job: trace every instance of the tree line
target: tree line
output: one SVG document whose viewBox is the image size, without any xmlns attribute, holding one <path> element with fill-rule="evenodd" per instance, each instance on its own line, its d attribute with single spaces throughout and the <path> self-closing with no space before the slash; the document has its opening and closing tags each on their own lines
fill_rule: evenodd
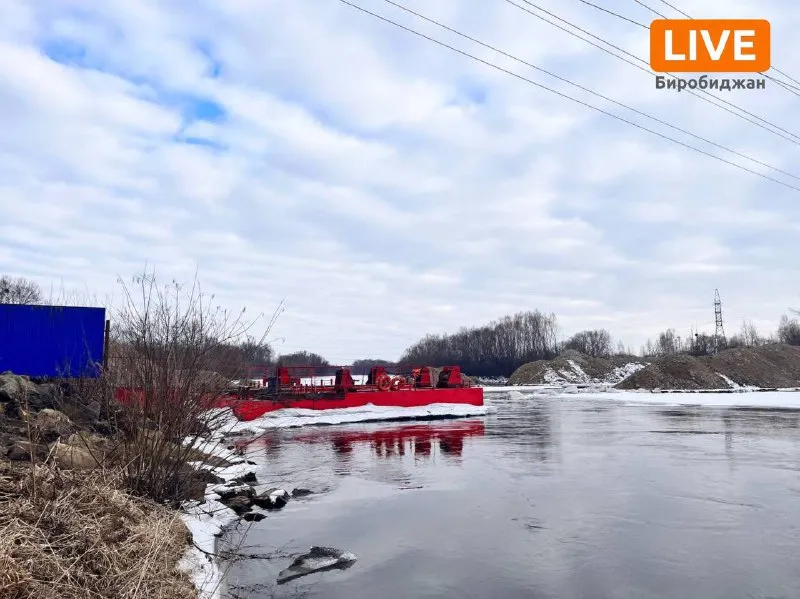
<svg viewBox="0 0 800 599">
<path fill-rule="evenodd" d="M 365 375 L 373 365 L 380 365 L 391 369 L 407 371 L 416 366 L 457 364 L 468 374 L 476 376 L 508 376 L 521 365 L 532 361 L 552 359 L 566 350 L 574 350 L 591 357 L 609 357 L 613 355 L 634 355 L 633 351 L 618 341 L 615 347 L 611 333 L 605 329 L 592 329 L 577 332 L 565 340 L 560 338 L 556 316 L 543 314 L 537 310 L 517 313 L 477 327 L 463 328 L 452 334 L 429 334 L 407 348 L 397 361 L 378 359 L 360 359 L 353 362 L 350 369 L 354 375 Z M 707 333 L 690 331 L 682 337 L 674 327 L 661 332 L 653 339 L 648 339 L 637 354 L 644 359 L 682 354 L 698 356 L 709 355 L 723 348 L 755 347 L 773 342 L 800 346 L 800 323 L 794 310 L 793 316 L 783 315 L 776 333 L 763 336 L 751 321 L 745 321 L 738 332 L 726 340 L 720 340 Z M 267 372 L 277 366 L 312 366 L 316 375 L 333 375 L 336 367 L 322 356 L 312 352 L 300 351 L 282 355 L 275 354 L 269 345 L 250 336 L 217 344 L 210 353 L 209 362 L 215 371 L 226 376 L 240 376 L 245 371 Z M 25 279 L 2 276 L 0 280 L 0 303 L 41 304 L 43 295 L 37 283 Z"/>
<path fill-rule="evenodd" d="M 508 376 L 521 365 L 527 362 L 555 357 L 559 353 L 558 330 L 555 314 L 545 315 L 538 311 L 528 311 L 505 317 L 483 326 L 471 328 L 463 328 L 454 334 L 428 335 L 410 347 L 402 354 L 398 365 L 405 369 L 415 366 L 458 364 L 467 373 L 477 376 Z"/>
</svg>

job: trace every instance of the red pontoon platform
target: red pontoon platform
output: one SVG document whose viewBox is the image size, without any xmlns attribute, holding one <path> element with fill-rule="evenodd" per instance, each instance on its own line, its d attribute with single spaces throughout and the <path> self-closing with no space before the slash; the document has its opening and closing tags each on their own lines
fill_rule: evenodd
<svg viewBox="0 0 800 599">
<path fill-rule="evenodd" d="M 425 367 L 414 369 L 411 374 L 390 376 L 383 366 L 373 366 L 364 384 L 356 384 L 349 368 L 338 368 L 333 376 L 322 377 L 315 375 L 313 367 L 294 367 L 278 366 L 274 376 L 264 377 L 258 382 L 242 385 L 230 393 L 221 397 L 214 402 L 216 407 L 230 407 L 239 420 L 250 421 L 272 411 L 287 408 L 319 410 L 361 407 L 368 405 L 408 408 L 437 404 L 462 404 L 478 406 L 484 405 L 483 389 L 472 385 L 462 374 L 459 366 L 450 366 L 442 368 L 434 382 L 431 368 Z"/>
</svg>

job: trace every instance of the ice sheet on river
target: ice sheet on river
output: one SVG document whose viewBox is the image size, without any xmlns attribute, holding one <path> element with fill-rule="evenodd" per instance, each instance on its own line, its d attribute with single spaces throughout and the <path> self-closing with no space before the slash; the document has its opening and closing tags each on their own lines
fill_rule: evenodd
<svg viewBox="0 0 800 599">
<path fill-rule="evenodd" d="M 584 400 L 597 401 L 610 401 L 631 404 L 682 405 L 718 407 L 737 407 L 777 409 L 800 409 L 800 391 L 793 389 L 766 391 L 720 392 L 705 391 L 701 392 L 691 391 L 683 392 L 615 391 L 577 390 L 573 389 L 566 391 L 563 387 L 543 386 L 515 386 L 484 388 L 490 400 L 495 402 L 502 401 L 497 394 L 504 390 L 513 399 L 519 400 L 524 398 L 545 397 L 555 400 L 572 401 Z"/>
<path fill-rule="evenodd" d="M 375 406 L 370 404 L 361 407 L 321 410 L 299 409 L 283 409 L 270 412 L 252 421 L 242 422 L 236 420 L 232 413 L 220 430 L 224 434 L 255 432 L 279 428 L 289 428 L 313 425 L 329 425 L 364 422 L 437 419 L 442 418 L 456 418 L 485 415 L 494 412 L 495 408 L 491 406 L 476 406 L 464 404 L 453 404 L 439 403 L 420 407 L 408 408 Z"/>
</svg>

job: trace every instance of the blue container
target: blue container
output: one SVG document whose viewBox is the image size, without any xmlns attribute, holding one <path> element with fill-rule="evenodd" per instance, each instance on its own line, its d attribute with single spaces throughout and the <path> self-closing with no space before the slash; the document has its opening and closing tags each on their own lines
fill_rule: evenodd
<svg viewBox="0 0 800 599">
<path fill-rule="evenodd" d="M 105 333 L 105 308 L 26 305 L 0 304 L 0 373 L 7 371 L 32 377 L 97 377 L 103 361 Z"/>
</svg>

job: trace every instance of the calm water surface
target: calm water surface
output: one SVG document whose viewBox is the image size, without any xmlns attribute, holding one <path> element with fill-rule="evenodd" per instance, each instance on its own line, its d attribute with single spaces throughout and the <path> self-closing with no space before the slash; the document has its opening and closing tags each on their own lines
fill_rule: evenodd
<svg viewBox="0 0 800 599">
<path fill-rule="evenodd" d="M 715 599 L 800 597 L 800 411 L 626 405 L 547 397 L 518 399 L 492 393 L 499 412 L 486 418 L 436 422 L 354 425 L 275 432 L 253 443 L 248 451 L 264 464 L 258 480 L 291 488 L 306 487 L 318 492 L 251 526 L 244 538 L 234 530 L 227 538 L 243 557 L 228 566 L 226 598 L 303 597 L 322 599 L 442 597 L 446 598 L 642 598 Z M 360 558 L 352 568 L 313 575 L 276 587 L 276 574 L 311 545 L 327 545 L 354 552 Z"/>
</svg>

